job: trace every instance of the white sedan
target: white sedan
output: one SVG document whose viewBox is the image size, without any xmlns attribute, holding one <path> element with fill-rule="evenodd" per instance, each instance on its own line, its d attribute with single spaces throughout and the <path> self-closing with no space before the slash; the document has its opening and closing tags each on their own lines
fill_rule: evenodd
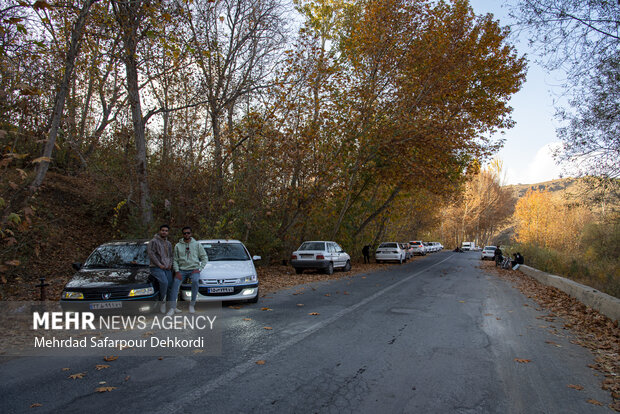
<svg viewBox="0 0 620 414">
<path fill-rule="evenodd" d="M 407 261 L 406 255 L 406 251 L 400 247 L 400 243 L 394 242 L 385 242 L 380 245 L 377 249 L 375 253 L 376 262 L 380 263 L 384 261 L 396 261 L 402 264 Z"/>
<path fill-rule="evenodd" d="M 481 260 L 492 260 L 494 259 L 495 251 L 498 247 L 490 245 L 484 247 L 481 253 Z"/>
</svg>

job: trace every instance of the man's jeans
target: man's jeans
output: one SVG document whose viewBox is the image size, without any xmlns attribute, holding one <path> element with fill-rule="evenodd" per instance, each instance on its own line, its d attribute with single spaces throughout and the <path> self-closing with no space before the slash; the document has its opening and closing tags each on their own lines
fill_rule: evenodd
<svg viewBox="0 0 620 414">
<path fill-rule="evenodd" d="M 179 270 L 182 277 L 180 280 L 175 277 L 173 280 L 171 293 L 170 300 L 172 303 L 170 304 L 172 308 L 176 307 L 176 303 L 181 283 L 189 276 L 191 275 L 192 284 L 191 289 L 191 304 L 195 304 L 197 296 L 198 290 L 198 286 L 200 274 L 199 272 L 193 274 L 193 270 Z"/>
<path fill-rule="evenodd" d="M 158 280 L 159 284 L 160 291 L 159 296 L 160 301 L 164 301 L 167 297 L 169 301 L 172 287 L 172 270 L 164 270 L 158 267 L 150 267 L 150 272 L 153 277 Z"/>
</svg>

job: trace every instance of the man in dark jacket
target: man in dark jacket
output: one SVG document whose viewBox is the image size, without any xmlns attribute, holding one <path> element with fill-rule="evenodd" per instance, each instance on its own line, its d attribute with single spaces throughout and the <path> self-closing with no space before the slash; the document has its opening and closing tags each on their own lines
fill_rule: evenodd
<svg viewBox="0 0 620 414">
<path fill-rule="evenodd" d="M 169 226 L 165 224 L 160 226 L 159 231 L 149 242 L 147 246 L 147 250 L 150 262 L 150 272 L 153 277 L 158 280 L 159 284 L 161 305 L 159 310 L 164 314 L 166 311 L 166 297 L 170 303 L 170 290 L 172 286 L 172 268 L 173 264 L 172 247 L 171 242 L 168 240 Z"/>
<path fill-rule="evenodd" d="M 364 259 L 364 263 L 370 263 L 370 247 L 369 245 L 365 245 L 362 250 L 363 255 Z"/>
<path fill-rule="evenodd" d="M 503 257 L 502 252 L 499 246 L 498 246 L 495 251 L 494 254 L 494 258 L 496 265 L 496 266 L 500 266 L 502 263 Z"/>
</svg>

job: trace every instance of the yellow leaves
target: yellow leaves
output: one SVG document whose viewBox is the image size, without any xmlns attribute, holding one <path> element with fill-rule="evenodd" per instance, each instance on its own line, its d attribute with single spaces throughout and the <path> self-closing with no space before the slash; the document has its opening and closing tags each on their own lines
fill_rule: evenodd
<svg viewBox="0 0 620 414">
<path fill-rule="evenodd" d="M 594 399 L 588 399 L 587 402 L 593 405 L 601 406 L 604 405 L 600 402 Z"/>
<path fill-rule="evenodd" d="M 118 388 L 116 387 L 110 386 L 106 386 L 104 387 L 99 387 L 95 389 L 96 392 L 101 393 L 106 392 L 110 392 Z"/>
<path fill-rule="evenodd" d="M 98 370 L 101 370 L 106 369 L 110 367 L 110 365 L 102 364 L 98 364 L 94 367 Z"/>
<path fill-rule="evenodd" d="M 516 358 L 513 360 L 519 363 L 529 363 L 532 361 L 528 359 L 524 359 Z"/>
<path fill-rule="evenodd" d="M 118 356 L 105 356 L 104 359 L 104 361 L 111 362 L 109 361 L 113 361 L 118 359 Z"/>
<path fill-rule="evenodd" d="M 260 365 L 265 365 L 266 361 L 264 360 L 259 360 L 255 362 L 257 363 L 255 364 Z"/>
<path fill-rule="evenodd" d="M 87 374 L 85 373 L 75 373 L 77 374 L 72 374 L 67 378 L 72 379 L 81 379 Z"/>
<path fill-rule="evenodd" d="M 32 161 L 33 164 L 35 164 L 43 162 L 51 162 L 51 158 L 50 157 L 46 157 L 42 156 L 43 157 L 39 157 L 33 160 Z"/>
<path fill-rule="evenodd" d="M 264 326 L 266 327 L 263 327 L 263 329 L 268 330 L 272 330 L 273 328 L 268 326 Z"/>
<path fill-rule="evenodd" d="M 272 309 L 267 307 L 263 307 L 262 309 L 261 307 L 261 311 L 272 311 Z"/>
<path fill-rule="evenodd" d="M 307 315 L 309 315 L 313 316 L 320 315 L 320 313 L 316 312 L 312 312 Z"/>
<path fill-rule="evenodd" d="M 42 407 L 43 405 L 39 403 L 34 403 L 30 405 L 30 408 Z"/>
<path fill-rule="evenodd" d="M 295 305 L 298 307 L 302 307 L 305 305 L 301 303 L 299 303 Z"/>
<path fill-rule="evenodd" d="M 582 386 L 573 384 L 569 384 L 568 387 L 569 388 L 571 388 L 577 390 L 582 390 L 585 388 Z"/>
</svg>

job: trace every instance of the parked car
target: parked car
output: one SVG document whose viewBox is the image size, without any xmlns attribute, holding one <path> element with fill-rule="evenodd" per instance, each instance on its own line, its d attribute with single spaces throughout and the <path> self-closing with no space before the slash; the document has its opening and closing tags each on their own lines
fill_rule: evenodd
<svg viewBox="0 0 620 414">
<path fill-rule="evenodd" d="M 376 262 L 379 263 L 386 261 L 396 261 L 402 264 L 407 261 L 405 250 L 401 248 L 400 243 L 394 242 L 383 242 L 377 249 L 375 253 Z"/>
<path fill-rule="evenodd" d="M 202 302 L 237 301 L 246 301 L 252 303 L 258 302 L 259 294 L 259 283 L 254 261 L 260 260 L 261 256 L 251 256 L 244 244 L 237 240 L 229 240 L 217 239 L 213 240 L 199 240 L 208 256 L 208 263 L 200 274 L 197 301 Z M 181 285 L 180 289 L 181 299 L 191 301 L 191 278 L 186 278 Z"/>
<path fill-rule="evenodd" d="M 297 274 L 302 274 L 304 269 L 318 269 L 323 271 L 328 274 L 332 275 L 335 269 L 341 269 L 345 272 L 351 270 L 351 260 L 349 255 L 336 242 L 330 241 L 306 241 L 295 251 L 291 254 L 291 263 Z"/>
<path fill-rule="evenodd" d="M 414 250 L 412 246 L 408 243 L 403 243 L 402 245 L 406 252 L 406 256 L 407 260 L 414 257 Z"/>
<path fill-rule="evenodd" d="M 430 246 L 429 242 L 422 242 L 425 248 L 426 253 L 433 253 L 432 247 Z"/>
<path fill-rule="evenodd" d="M 410 241 L 409 244 L 413 247 L 414 253 L 414 254 L 421 255 L 426 255 L 426 249 L 422 241 Z"/>
<path fill-rule="evenodd" d="M 154 310 L 159 299 L 159 289 L 158 282 L 150 275 L 147 248 L 148 240 L 130 240 L 105 243 L 94 250 L 89 256 L 84 263 L 74 263 L 73 268 L 78 270 L 62 290 L 60 302 L 63 311 L 70 311 L 83 312 L 89 311 L 136 312 L 147 313 Z"/>
<path fill-rule="evenodd" d="M 494 255 L 497 248 L 496 246 L 489 245 L 484 247 L 481 253 L 481 260 L 494 260 Z"/>
</svg>

